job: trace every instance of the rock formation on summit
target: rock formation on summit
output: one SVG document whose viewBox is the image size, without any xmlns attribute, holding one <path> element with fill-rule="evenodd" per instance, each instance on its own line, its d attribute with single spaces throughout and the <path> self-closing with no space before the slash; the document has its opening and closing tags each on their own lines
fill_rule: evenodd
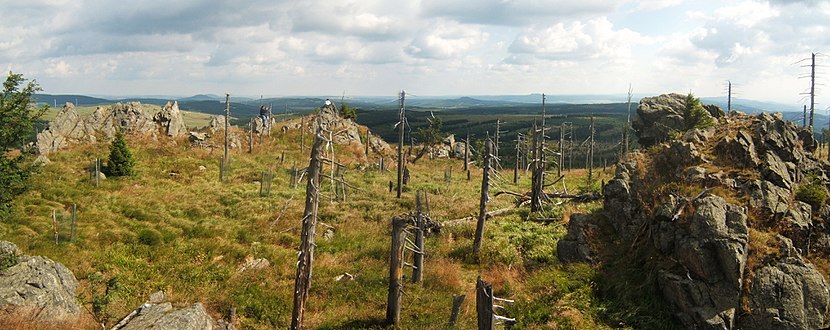
<svg viewBox="0 0 830 330">
<path fill-rule="evenodd" d="M 99 106 L 93 114 L 86 118 L 81 118 L 72 103 L 67 102 L 54 119 L 44 131 L 38 133 L 36 145 L 39 153 L 44 154 L 52 153 L 73 143 L 86 142 L 93 142 L 100 139 L 109 140 L 113 138 L 117 130 L 122 130 L 128 134 L 139 135 L 149 134 L 154 136 L 162 134 L 172 137 L 176 137 L 188 133 L 183 118 L 176 102 L 169 103 L 154 115 L 148 112 L 140 102 L 118 103 L 105 108 Z"/>
<path fill-rule="evenodd" d="M 795 199 L 797 189 L 802 185 L 817 184 L 828 187 L 830 166 L 813 155 L 816 143 L 812 135 L 804 129 L 783 120 L 781 115 L 762 114 L 753 116 L 738 114 L 721 115 L 712 107 L 706 108 L 714 116 L 721 116 L 714 128 L 687 130 L 684 124 L 682 95 L 673 94 L 644 99 L 639 107 L 635 127 L 641 143 L 652 147 L 631 154 L 617 166 L 615 177 L 604 186 L 604 217 L 619 237 L 634 249 L 650 252 L 657 287 L 681 324 L 690 329 L 816 329 L 825 325 L 830 297 L 827 281 L 809 259 L 830 257 L 830 245 L 815 242 L 830 242 L 830 208 L 812 209 L 811 205 Z M 577 235 L 586 225 L 583 219 L 573 225 L 581 229 L 569 229 L 570 243 L 559 255 L 565 261 L 585 261 L 589 251 L 580 246 L 587 240 Z"/>
</svg>

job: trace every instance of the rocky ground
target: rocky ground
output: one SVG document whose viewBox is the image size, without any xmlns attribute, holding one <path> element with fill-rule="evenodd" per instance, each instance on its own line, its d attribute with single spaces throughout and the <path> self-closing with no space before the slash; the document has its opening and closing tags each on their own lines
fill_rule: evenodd
<svg viewBox="0 0 830 330">
<path fill-rule="evenodd" d="M 808 131 L 784 120 L 779 114 L 749 115 L 711 111 L 718 121 L 713 127 L 686 130 L 684 126 L 684 96 L 674 94 L 644 99 L 639 106 L 636 128 L 642 149 L 629 155 L 626 161 L 618 165 L 615 177 L 604 186 L 604 210 L 601 216 L 588 217 L 579 215 L 571 218 L 568 236 L 559 243 L 560 260 L 591 262 L 603 254 L 602 240 L 621 240 L 624 248 L 649 256 L 649 260 L 630 260 L 643 263 L 643 274 L 650 273 L 655 280 L 647 285 L 656 286 L 670 310 L 686 328 L 703 329 L 816 329 L 825 325 L 830 295 L 824 273 L 812 261 L 824 261 L 829 253 L 827 224 L 830 207 L 825 204 L 826 194 L 811 206 L 798 191 L 808 186 L 824 188 L 828 185 L 828 164 L 814 157 L 817 143 Z M 597 235 L 602 226 L 611 227 L 612 238 Z"/>
</svg>

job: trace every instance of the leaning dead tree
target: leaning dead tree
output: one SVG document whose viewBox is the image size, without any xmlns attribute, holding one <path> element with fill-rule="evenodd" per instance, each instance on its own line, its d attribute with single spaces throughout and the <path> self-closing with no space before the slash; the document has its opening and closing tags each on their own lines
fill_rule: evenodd
<svg viewBox="0 0 830 330">
<path fill-rule="evenodd" d="M 314 140 L 311 153 L 311 158 L 307 172 L 306 201 L 302 221 L 302 229 L 300 250 L 298 256 L 297 270 L 295 278 L 294 301 L 292 316 L 292 320 L 290 329 L 302 329 L 303 320 L 305 309 L 305 305 L 308 295 L 312 271 L 312 266 L 315 243 L 314 244 L 316 228 L 320 189 L 321 184 L 320 180 L 322 163 L 321 152 L 323 146 L 324 138 L 320 135 L 321 131 L 318 126 L 317 133 Z"/>
</svg>

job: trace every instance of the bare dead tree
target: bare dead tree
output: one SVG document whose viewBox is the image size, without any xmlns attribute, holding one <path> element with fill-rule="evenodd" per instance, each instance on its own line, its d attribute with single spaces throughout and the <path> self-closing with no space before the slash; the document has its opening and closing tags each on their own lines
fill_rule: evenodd
<svg viewBox="0 0 830 330">
<path fill-rule="evenodd" d="M 321 170 L 322 164 L 321 151 L 324 139 L 321 135 L 318 127 L 311 153 L 311 158 L 308 169 L 306 192 L 306 199 L 302 222 L 301 244 L 298 257 L 297 270 L 295 278 L 294 303 L 292 314 L 292 321 L 290 329 L 294 330 L 301 329 L 305 310 L 305 305 L 308 295 L 311 280 L 313 256 L 314 252 L 317 217 L 318 206 L 319 202 Z"/>
<path fill-rule="evenodd" d="M 404 229 L 407 224 L 407 219 L 402 217 L 397 216 L 392 219 L 392 235 L 389 267 L 389 283 L 387 304 L 386 317 L 387 324 L 392 325 L 397 325 L 400 318 L 401 299 L 403 264 L 403 257 L 405 237 L 405 233 Z"/>
<path fill-rule="evenodd" d="M 397 177 L 397 188 L 396 197 L 401 199 L 402 192 L 403 178 L 405 162 L 403 155 L 404 136 L 405 116 L 405 91 L 402 90 L 400 93 L 400 104 L 399 121 L 397 125 L 399 132 L 399 136 L 397 156 L 397 164 L 398 168 Z"/>
<path fill-rule="evenodd" d="M 473 255 L 477 258 L 481 245 L 482 237 L 483 239 L 484 226 L 487 216 L 487 212 L 486 205 L 489 199 L 489 194 L 491 162 L 493 157 L 492 153 L 493 145 L 491 141 L 487 140 L 486 145 L 481 191 L 480 204 L 480 210 L 478 219 L 473 247 Z"/>
</svg>

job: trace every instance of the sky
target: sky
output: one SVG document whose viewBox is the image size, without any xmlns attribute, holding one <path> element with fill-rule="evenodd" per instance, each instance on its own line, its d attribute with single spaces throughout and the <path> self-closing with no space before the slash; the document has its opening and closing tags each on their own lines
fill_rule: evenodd
<svg viewBox="0 0 830 330">
<path fill-rule="evenodd" d="M 745 0 L 741 1 L 679 0 L 291 0 L 24 0 L 0 0 L 0 67 L 39 81 L 45 93 L 122 96 L 133 95 L 167 95 L 186 96 L 200 93 L 242 95 L 393 96 L 402 89 L 415 96 L 423 95 L 626 94 L 630 85 L 636 94 L 693 93 L 699 96 L 726 96 L 726 81 L 732 81 L 734 97 L 794 104 L 809 102 L 801 93 L 809 91 L 809 57 L 817 52 L 817 110 L 830 106 L 830 64 L 830 0 Z"/>
</svg>

